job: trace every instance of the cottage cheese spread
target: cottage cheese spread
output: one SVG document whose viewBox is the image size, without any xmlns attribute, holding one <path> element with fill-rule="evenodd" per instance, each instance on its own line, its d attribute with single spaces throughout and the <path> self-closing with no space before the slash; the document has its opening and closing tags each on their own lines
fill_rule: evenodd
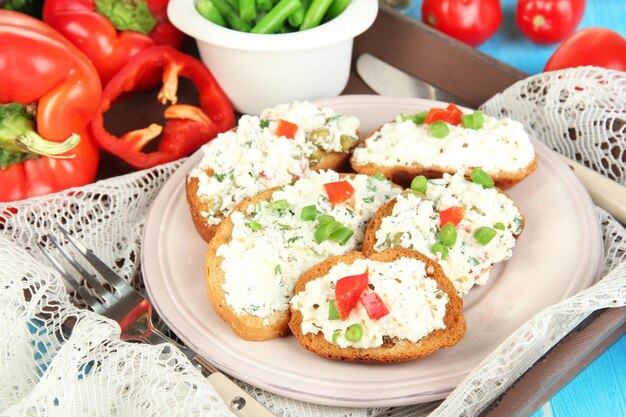
<svg viewBox="0 0 626 417">
<path fill-rule="evenodd" d="M 302 332 L 316 334 L 320 332 L 329 343 L 335 343 L 342 347 L 370 348 L 382 346 L 384 336 L 416 342 L 435 330 L 445 328 L 444 319 L 449 296 L 438 287 L 436 281 L 427 277 L 424 263 L 416 259 L 408 258 L 401 258 L 393 262 L 380 262 L 367 259 L 358 259 L 351 264 L 340 263 L 331 268 L 328 274 L 307 283 L 304 290 L 292 297 L 291 305 L 302 313 Z M 362 304 L 358 303 L 346 320 L 328 320 L 329 308 L 329 300 L 335 298 L 335 285 L 338 280 L 346 276 L 363 273 L 367 268 L 370 286 L 365 292 L 371 292 L 372 286 L 389 310 L 389 314 L 377 320 L 371 320 Z M 344 336 L 347 328 L 357 322 L 363 329 L 363 337 L 357 342 L 348 341 Z"/>
<path fill-rule="evenodd" d="M 339 174 L 333 171 L 309 172 L 292 185 L 286 185 L 272 194 L 272 202 L 286 201 L 284 209 L 274 209 L 271 202 L 263 201 L 248 207 L 245 213 L 238 211 L 232 213 L 233 230 L 230 241 L 220 246 L 215 254 L 223 258 L 221 264 L 225 277 L 223 287 L 226 301 L 237 314 L 247 314 L 267 318 L 277 312 L 285 312 L 288 308 L 288 301 L 292 296 L 295 283 L 300 274 L 315 264 L 329 257 L 360 249 L 367 224 L 379 207 L 399 193 L 390 182 L 363 175 L 357 175 L 352 179 L 346 179 L 354 186 L 353 205 L 342 203 L 330 206 L 324 184 L 341 180 Z M 317 220 L 305 221 L 300 218 L 302 207 L 316 205 L 318 213 L 331 215 L 345 226 L 353 230 L 355 234 L 343 245 L 328 239 L 318 244 L 313 235 L 319 225 Z"/>
<path fill-rule="evenodd" d="M 208 210 L 202 213 L 210 225 L 218 224 L 240 201 L 261 191 L 287 183 L 301 176 L 308 171 L 312 162 L 311 157 L 317 152 L 341 151 L 342 136 L 352 142 L 356 141 L 359 122 L 356 118 L 343 116 L 327 108 L 320 108 L 308 102 L 294 102 L 263 111 L 261 116 L 242 115 L 236 130 L 223 133 L 202 147 L 204 155 L 202 161 L 189 175 L 198 179 L 199 186 L 197 193 L 200 199 L 207 203 Z M 294 138 L 279 137 L 275 133 L 279 118 L 297 124 L 299 128 Z M 310 134 L 317 129 L 316 133 L 313 141 Z"/>
<path fill-rule="evenodd" d="M 493 264 L 510 258 L 516 241 L 515 236 L 521 233 L 523 224 L 522 215 L 511 199 L 493 188 L 486 189 L 465 179 L 461 170 L 454 175 L 445 174 L 442 179 L 429 180 L 425 197 L 423 199 L 411 193 L 406 193 L 398 197 L 391 214 L 383 219 L 375 235 L 377 240 L 374 249 L 379 252 L 389 247 L 402 247 L 416 250 L 438 261 L 447 277 L 452 281 L 459 294 L 466 294 L 475 284 L 484 285 L 489 277 L 489 272 Z M 430 249 L 437 241 L 440 228 L 439 212 L 454 206 L 461 206 L 465 208 L 464 219 L 456 226 L 457 238 L 455 244 L 449 248 L 447 259 L 442 259 L 439 253 L 433 254 Z M 475 239 L 474 234 L 479 227 L 484 226 L 492 228 L 498 221 L 504 224 L 504 230 L 495 229 L 497 234 L 490 242 L 483 246 Z"/>
<path fill-rule="evenodd" d="M 434 167 L 449 171 L 479 167 L 491 175 L 503 172 L 514 172 L 525 168 L 532 162 L 535 156 L 534 149 L 521 123 L 507 118 L 499 120 L 486 115 L 483 127 L 477 130 L 465 128 L 461 125 L 455 126 L 448 124 L 449 132 L 446 137 L 439 139 L 430 135 L 426 124 L 417 125 L 411 120 L 403 121 L 400 115 L 396 121 L 384 124 L 380 129 L 365 140 L 365 146 L 354 149 L 353 160 L 358 166 L 370 163 L 380 166 L 403 166 L 416 165 Z"/>
</svg>

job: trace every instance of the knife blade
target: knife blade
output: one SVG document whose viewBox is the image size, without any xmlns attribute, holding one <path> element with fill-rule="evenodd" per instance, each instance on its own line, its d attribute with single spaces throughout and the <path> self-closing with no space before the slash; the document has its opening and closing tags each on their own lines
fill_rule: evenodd
<svg viewBox="0 0 626 417">
<path fill-rule="evenodd" d="M 384 96 L 409 97 L 415 97 L 450 102 L 463 105 L 462 101 L 411 75 L 365 52 L 357 58 L 356 67 L 357 73 L 368 86 L 377 93 Z M 557 154 L 563 162 L 567 164 L 585 187 L 595 204 L 604 209 L 611 214 L 619 221 L 626 225 L 626 187 L 608 178 L 585 166 L 551 150 Z"/>
</svg>

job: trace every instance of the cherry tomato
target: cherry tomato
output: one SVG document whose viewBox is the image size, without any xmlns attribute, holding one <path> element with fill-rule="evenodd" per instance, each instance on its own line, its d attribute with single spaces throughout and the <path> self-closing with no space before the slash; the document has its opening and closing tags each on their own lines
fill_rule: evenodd
<svg viewBox="0 0 626 417">
<path fill-rule="evenodd" d="M 552 44 L 560 41 L 573 32 L 579 24 L 583 16 L 585 9 L 585 0 L 519 0 L 517 5 L 516 14 L 516 22 L 518 27 L 523 34 L 532 41 L 539 44 Z"/>
<path fill-rule="evenodd" d="M 586 28 L 576 32 L 565 40 L 554 53 L 548 61 L 543 71 L 549 71 L 572 67 L 591 65 L 623 71 L 626 71 L 626 40 L 619 34 L 608 29 L 600 28 Z"/>
<path fill-rule="evenodd" d="M 478 46 L 495 34 L 502 21 L 502 12 L 499 0 L 424 0 L 422 4 L 422 18 L 423 22 L 455 38 L 472 46 Z"/>
</svg>

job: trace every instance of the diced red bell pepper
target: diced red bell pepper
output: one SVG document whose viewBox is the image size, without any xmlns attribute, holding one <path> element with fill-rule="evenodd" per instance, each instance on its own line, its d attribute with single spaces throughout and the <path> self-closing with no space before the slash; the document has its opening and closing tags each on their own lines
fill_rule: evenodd
<svg viewBox="0 0 626 417">
<path fill-rule="evenodd" d="M 361 295 L 361 301 L 367 312 L 369 317 L 374 320 L 377 320 L 389 314 L 389 310 L 380 297 L 377 293 L 373 292 L 366 294 Z"/>
<path fill-rule="evenodd" d="M 464 207 L 457 206 L 453 206 L 444 210 L 439 213 L 440 221 L 440 227 L 442 227 L 450 221 L 456 227 L 461 220 L 463 220 L 465 211 Z"/>
<path fill-rule="evenodd" d="M 101 148 L 117 156 L 135 168 L 144 169 L 184 157 L 212 139 L 218 134 L 231 128 L 234 123 L 234 111 L 228 99 L 206 67 L 200 61 L 189 55 L 177 51 L 171 47 L 162 45 L 145 49 L 134 56 L 110 81 L 104 89 L 100 110 L 92 119 L 89 127 L 95 139 Z M 163 67 L 162 85 L 156 99 L 162 104 L 173 103 L 164 110 L 164 116 L 168 120 L 164 128 L 154 123 L 145 128 L 129 132 L 119 137 L 108 132 L 104 125 L 104 115 L 118 97 L 137 88 L 137 84 L 146 72 Z M 184 77 L 193 83 L 198 93 L 200 107 L 177 103 L 178 77 Z M 144 152 L 144 147 L 162 133 L 161 138 L 156 151 Z"/>
<path fill-rule="evenodd" d="M 333 206 L 342 202 L 349 200 L 355 192 L 354 187 L 346 180 L 334 182 L 324 184 L 324 187 L 327 193 L 330 202 Z"/>
<path fill-rule="evenodd" d="M 347 319 L 350 313 L 357 304 L 363 292 L 368 286 L 368 272 L 367 269 L 364 273 L 360 274 L 343 277 L 336 282 L 335 291 L 335 303 L 341 319 L 343 320 Z"/>
<path fill-rule="evenodd" d="M 461 124 L 461 119 L 462 113 L 460 109 L 451 102 L 446 109 L 436 108 L 432 108 L 429 110 L 425 120 L 425 124 L 430 124 L 436 121 L 440 120 L 448 123 L 455 126 Z"/>
<path fill-rule="evenodd" d="M 283 136 L 290 139 L 294 139 L 296 134 L 298 130 L 298 125 L 288 121 L 279 118 L 275 133 L 278 137 Z"/>
</svg>

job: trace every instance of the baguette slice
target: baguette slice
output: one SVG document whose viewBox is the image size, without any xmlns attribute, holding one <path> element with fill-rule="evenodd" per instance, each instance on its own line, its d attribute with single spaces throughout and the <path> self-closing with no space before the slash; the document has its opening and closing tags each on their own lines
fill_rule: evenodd
<svg viewBox="0 0 626 417">
<path fill-rule="evenodd" d="M 466 324 L 463 314 L 463 305 L 462 300 L 457 294 L 452 284 L 446 277 L 438 264 L 420 253 L 405 249 L 397 248 L 387 250 L 381 253 L 373 253 L 368 259 L 381 262 L 391 263 L 403 258 L 410 258 L 418 260 L 424 263 L 427 277 L 436 281 L 437 287 L 449 297 L 443 321 L 445 328 L 434 330 L 415 342 L 405 339 L 391 338 L 385 335 L 381 346 L 364 348 L 351 346 L 341 347 L 326 340 L 322 332 L 314 333 L 303 333 L 302 328 L 303 314 L 291 303 L 291 319 L 288 325 L 300 344 L 306 349 L 324 358 L 340 360 L 390 363 L 417 359 L 428 355 L 439 349 L 454 346 L 465 336 Z M 367 258 L 361 252 L 352 252 L 347 254 L 330 258 L 314 266 L 301 275 L 295 287 L 295 294 L 299 294 L 306 289 L 306 284 L 328 274 L 333 267 L 341 263 L 352 264 L 357 260 Z M 388 308 L 393 312 L 394 304 Z M 415 321 L 419 321 L 419 317 L 415 317 Z"/>
<path fill-rule="evenodd" d="M 518 183 L 533 172 L 537 165 L 537 157 L 527 134 L 520 123 L 507 119 L 499 120 L 486 116 L 485 127 L 477 130 L 448 125 L 450 132 L 448 136 L 438 139 L 429 134 L 427 125 L 416 125 L 410 121 L 396 120 L 385 124 L 362 140 L 355 149 L 350 160 L 351 165 L 355 172 L 371 175 L 378 171 L 394 182 L 407 187 L 415 176 L 423 175 L 429 178 L 441 178 L 444 173 L 453 174 L 459 170 L 463 170 L 468 178 L 473 168 L 481 168 L 490 175 L 498 187 L 506 189 Z"/>
<path fill-rule="evenodd" d="M 523 230 L 526 221 L 522 211 L 508 195 L 498 188 L 484 189 L 478 185 L 465 180 L 460 172 L 453 176 L 445 174 L 443 179 L 429 180 L 426 196 L 419 196 L 406 189 L 405 193 L 389 201 L 379 209 L 370 222 L 366 231 L 363 244 L 363 252 L 367 257 L 391 247 L 401 247 L 422 252 L 442 265 L 444 272 L 453 283 L 460 294 L 464 295 L 475 285 L 484 285 L 489 277 L 489 272 L 494 263 L 508 259 L 512 254 L 513 246 Z M 449 253 L 445 260 L 440 254 L 433 254 L 430 248 L 435 243 L 441 227 L 440 218 L 439 202 L 429 200 L 441 198 L 441 191 L 431 194 L 430 188 L 440 187 L 445 184 L 449 185 L 455 181 L 455 191 L 460 183 L 469 187 L 465 196 L 453 193 L 454 199 L 447 196 L 448 201 L 456 201 L 464 208 L 466 217 L 471 210 L 481 211 L 486 215 L 480 216 L 473 212 L 470 220 L 464 220 L 456 226 L 457 235 L 456 242 L 448 249 Z M 503 222 L 505 230 L 496 230 L 496 235 L 489 244 L 483 246 L 477 243 L 474 233 L 481 225 L 492 228 L 496 222 Z M 396 212 L 399 217 L 395 221 L 393 230 L 386 229 L 384 233 L 379 233 L 385 221 L 389 221 L 399 200 L 405 205 Z M 433 213 L 428 219 L 419 216 L 420 210 L 428 210 L 428 206 L 432 201 Z M 381 242 L 377 234 L 386 236 L 390 231 L 389 241 Z M 429 241 L 427 245 L 424 237 L 427 233 Z M 468 203 L 473 207 L 466 207 Z"/>
<path fill-rule="evenodd" d="M 339 174 L 329 171 L 311 174 L 309 177 L 298 180 L 306 182 L 305 190 L 310 190 L 312 181 L 332 182 L 341 179 L 350 179 L 354 186 L 355 207 L 345 203 L 336 204 L 329 213 L 341 218 L 338 213 L 343 210 L 356 212 L 360 208 L 364 214 L 351 217 L 353 223 L 344 223 L 354 231 L 354 235 L 343 245 L 330 241 L 319 244 L 313 240 L 313 231 L 317 226 L 316 221 L 300 221 L 300 209 L 294 209 L 294 215 L 304 226 L 300 229 L 281 231 L 283 235 L 267 243 L 267 245 L 278 245 L 279 249 L 273 248 L 271 253 L 264 253 L 261 259 L 251 258 L 248 254 L 237 261 L 252 265 L 249 276 L 254 273 L 255 278 L 263 278 L 264 263 L 279 264 L 278 253 L 284 245 L 289 246 L 288 253 L 293 259 L 290 267 L 303 270 L 325 258 L 327 253 L 334 255 L 360 249 L 363 236 L 367 224 L 378 208 L 399 192 L 399 187 L 385 180 L 381 180 L 355 174 Z M 209 243 L 205 260 L 205 275 L 207 292 L 211 304 L 217 313 L 239 337 L 249 340 L 265 340 L 288 335 L 290 331 L 288 325 L 290 314 L 288 306 L 288 299 L 284 300 L 284 311 L 264 318 L 259 316 L 238 311 L 228 303 L 224 285 L 227 279 L 222 264 L 226 259 L 217 252 L 221 246 L 232 242 L 234 226 L 233 217 L 243 215 L 244 223 L 247 219 L 248 209 L 256 209 L 258 203 L 272 201 L 277 190 L 290 187 L 298 187 L 298 183 L 291 186 L 278 187 L 264 191 L 241 202 L 226 219 L 220 223 L 213 238 Z M 283 280 L 286 288 L 290 287 L 288 296 L 291 298 L 293 286 L 299 275 L 289 275 L 286 271 Z M 303 197 L 305 205 L 315 204 L 321 209 L 318 194 Z M 292 247 L 285 243 L 287 233 L 291 233 L 299 242 Z M 369 196 L 374 192 L 366 187 L 366 183 L 371 186 L 379 187 L 370 201 L 364 202 L 363 196 Z M 247 253 L 256 254 L 265 249 L 257 249 L 249 239 L 246 243 L 253 248 Z M 266 223 L 263 227 L 281 226 L 279 223 Z M 318 251 L 313 254 L 308 249 L 313 247 Z M 275 288 L 269 287 L 266 291 L 271 291 Z M 263 304 L 256 299 L 256 304 Z"/>
</svg>

